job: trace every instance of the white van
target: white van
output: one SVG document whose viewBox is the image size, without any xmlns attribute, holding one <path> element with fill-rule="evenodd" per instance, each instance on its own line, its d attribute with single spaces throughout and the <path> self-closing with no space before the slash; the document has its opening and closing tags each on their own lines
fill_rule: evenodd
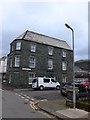
<svg viewBox="0 0 90 120">
<path fill-rule="evenodd" d="M 42 90 L 46 88 L 54 88 L 59 90 L 60 89 L 60 85 L 59 82 L 56 81 L 55 78 L 39 77 L 38 77 L 34 79 L 33 78 L 32 85 L 33 90 L 34 89 L 38 89 Z"/>
</svg>

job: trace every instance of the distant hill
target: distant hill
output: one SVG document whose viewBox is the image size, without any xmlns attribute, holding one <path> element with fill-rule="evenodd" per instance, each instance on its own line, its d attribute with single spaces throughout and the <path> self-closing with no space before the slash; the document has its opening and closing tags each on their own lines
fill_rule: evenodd
<svg viewBox="0 0 90 120">
<path fill-rule="evenodd" d="M 80 60 L 75 62 L 75 66 L 77 66 L 81 68 L 83 70 L 90 71 L 90 60 Z"/>
</svg>

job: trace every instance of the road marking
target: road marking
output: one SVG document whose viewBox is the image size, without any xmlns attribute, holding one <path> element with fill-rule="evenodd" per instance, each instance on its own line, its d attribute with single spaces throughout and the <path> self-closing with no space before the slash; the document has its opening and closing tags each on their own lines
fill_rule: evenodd
<svg viewBox="0 0 90 120">
<path fill-rule="evenodd" d="M 35 99 L 31 98 L 25 94 L 21 93 L 20 94 L 16 93 L 14 94 L 17 95 L 23 99 L 27 100 L 25 101 L 30 101 L 30 99 L 33 103 L 34 104 L 31 106 L 35 107 L 33 100 L 34 102 L 34 100 Z M 36 107 L 35 109 L 37 109 Z"/>
<path fill-rule="evenodd" d="M 32 101 L 35 101 L 33 100 L 35 99 L 31 98 Z"/>
<path fill-rule="evenodd" d="M 36 107 L 34 102 L 30 101 L 30 107 L 35 110 L 38 110 L 38 108 Z"/>
<path fill-rule="evenodd" d="M 38 102 L 43 101 L 47 101 L 47 99 L 43 99 L 35 102 L 36 101 L 32 98 L 31 98 L 25 94 L 21 93 L 20 94 L 16 93 L 14 94 L 17 95 L 27 101 L 28 101 L 31 108 L 38 111 L 40 113 L 48 117 L 49 118 L 56 118 L 54 116 L 50 115 L 44 111 L 40 110 L 39 109 L 36 104 L 38 104 Z M 31 101 L 30 102 L 30 100 L 31 100 Z"/>
<path fill-rule="evenodd" d="M 32 101 L 30 101 L 30 107 L 35 110 L 37 110 L 38 113 L 39 111 L 39 113 L 44 115 L 48 117 L 49 118 L 55 118 L 55 117 L 50 115 L 44 111 L 40 110 L 39 109 L 36 105 L 36 103 Z"/>
<path fill-rule="evenodd" d="M 29 99 L 24 99 L 27 101 L 29 101 Z"/>
<path fill-rule="evenodd" d="M 21 97 L 21 95 L 17 95 L 20 97 Z"/>
<path fill-rule="evenodd" d="M 26 98 L 22 96 L 21 96 L 21 98 Z"/>
<path fill-rule="evenodd" d="M 26 97 L 27 95 L 26 94 L 22 95 Z"/>
<path fill-rule="evenodd" d="M 26 98 L 30 99 L 29 95 L 28 97 L 27 95 Z"/>
</svg>

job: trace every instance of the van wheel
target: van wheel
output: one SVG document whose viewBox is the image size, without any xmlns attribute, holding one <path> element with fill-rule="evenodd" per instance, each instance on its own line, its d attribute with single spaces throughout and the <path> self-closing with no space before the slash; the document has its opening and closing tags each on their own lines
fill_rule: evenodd
<svg viewBox="0 0 90 120">
<path fill-rule="evenodd" d="M 56 90 L 60 90 L 60 86 L 56 86 Z"/>
<path fill-rule="evenodd" d="M 40 86 L 40 90 L 43 90 L 45 88 L 42 86 Z"/>
</svg>

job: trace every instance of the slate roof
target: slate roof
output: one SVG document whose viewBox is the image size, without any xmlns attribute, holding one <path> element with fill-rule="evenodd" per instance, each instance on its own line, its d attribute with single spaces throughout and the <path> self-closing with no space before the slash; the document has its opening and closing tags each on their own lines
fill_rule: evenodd
<svg viewBox="0 0 90 120">
<path fill-rule="evenodd" d="M 83 70 L 79 67 L 78 66 L 74 66 L 74 71 L 77 72 L 84 72 L 84 73 L 88 71 Z"/>
<path fill-rule="evenodd" d="M 72 50 L 70 46 L 68 45 L 66 41 L 60 40 L 56 38 L 51 37 L 38 33 L 30 31 L 26 30 L 28 31 L 26 31 L 18 37 L 15 39 L 20 39 L 29 40 L 35 42 L 44 44 L 49 45 L 56 47 L 62 48 L 70 50 Z"/>
</svg>

